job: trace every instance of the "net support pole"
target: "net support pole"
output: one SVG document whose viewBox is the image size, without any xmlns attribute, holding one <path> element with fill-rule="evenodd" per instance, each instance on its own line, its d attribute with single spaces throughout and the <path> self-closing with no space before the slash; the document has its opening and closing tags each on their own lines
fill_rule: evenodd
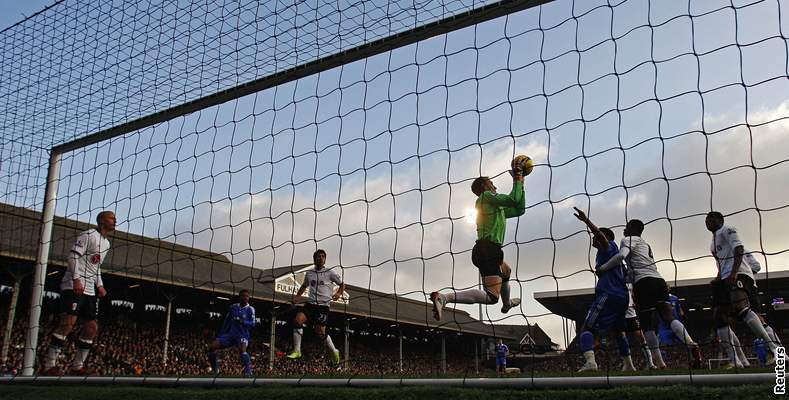
<svg viewBox="0 0 789 400">
<path fill-rule="evenodd" d="M 444 334 L 442 334 L 441 337 L 441 363 L 442 373 L 446 373 L 447 372 L 446 351 L 446 342 L 445 338 L 446 338 Z"/>
<path fill-rule="evenodd" d="M 11 301 L 8 307 L 7 318 L 2 347 L 2 353 L 1 357 L 3 366 L 7 365 L 8 354 L 15 317 L 15 312 L 18 300 L 18 295 L 20 288 L 21 277 L 15 277 Z"/>
<path fill-rule="evenodd" d="M 477 340 L 473 340 L 474 344 L 474 356 L 475 368 L 475 372 L 478 376 L 479 372 L 479 343 Z"/>
<path fill-rule="evenodd" d="M 276 314 L 276 310 L 272 309 L 271 316 L 270 333 L 269 358 L 269 369 L 271 372 L 274 368 L 275 352 L 276 328 L 276 320 L 277 322 Z"/>
<path fill-rule="evenodd" d="M 41 228 L 36 261 L 30 306 L 30 312 L 28 324 L 28 332 L 24 352 L 22 376 L 32 376 L 34 371 L 35 357 L 38 344 L 39 325 L 47 266 L 49 261 L 49 256 L 54 220 L 54 216 L 57 198 L 57 190 L 61 158 L 61 152 L 52 151 L 50 157 L 41 223 Z"/>
<path fill-rule="evenodd" d="M 400 327 L 398 336 L 399 342 L 399 371 L 402 373 L 404 369 L 403 366 L 403 338 L 402 327 L 401 329 Z"/>
<path fill-rule="evenodd" d="M 349 342 L 349 338 L 350 330 L 349 321 L 346 317 L 344 324 L 344 365 L 346 369 L 350 368 L 349 361 L 350 363 Z"/>
<path fill-rule="evenodd" d="M 173 298 L 172 296 L 167 296 L 168 303 L 167 310 L 165 327 L 165 331 L 163 347 L 163 357 L 162 361 L 164 366 L 166 367 L 168 358 L 169 341 L 169 337 L 171 321 L 172 302 Z"/>
</svg>

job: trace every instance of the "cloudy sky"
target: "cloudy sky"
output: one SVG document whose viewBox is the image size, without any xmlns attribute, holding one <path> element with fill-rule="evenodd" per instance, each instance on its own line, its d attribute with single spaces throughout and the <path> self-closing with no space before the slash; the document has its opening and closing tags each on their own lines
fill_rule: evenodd
<svg viewBox="0 0 789 400">
<path fill-rule="evenodd" d="M 485 319 L 538 323 L 559 343 L 562 322 L 533 300 L 533 292 L 592 287 L 590 237 L 572 214 L 573 205 L 586 210 L 597 225 L 613 227 L 618 236 L 628 217 L 648 221 L 645 233 L 666 280 L 714 276 L 715 266 L 708 253 L 710 235 L 704 228 L 703 215 L 713 208 L 726 214 L 748 246 L 771 271 L 789 269 L 789 119 L 787 46 L 788 18 L 777 19 L 789 10 L 777 0 L 732 7 L 730 2 L 675 2 L 621 1 L 612 6 L 561 0 L 324 72 L 66 155 L 61 172 L 58 214 L 89 221 L 99 209 L 116 209 L 121 229 L 222 253 L 235 262 L 262 269 L 309 262 L 316 247 L 328 250 L 328 264 L 342 266 L 347 283 L 423 300 L 432 290 L 473 287 L 479 276 L 469 259 L 476 228 L 468 217 L 475 201 L 468 186 L 476 176 L 491 175 L 502 193 L 511 189 L 507 168 L 513 154 L 528 154 L 538 165 L 526 181 L 527 214 L 509 221 L 504 257 L 514 269 L 514 294 L 527 300 L 504 318 L 495 306 L 486 308 Z"/>
</svg>

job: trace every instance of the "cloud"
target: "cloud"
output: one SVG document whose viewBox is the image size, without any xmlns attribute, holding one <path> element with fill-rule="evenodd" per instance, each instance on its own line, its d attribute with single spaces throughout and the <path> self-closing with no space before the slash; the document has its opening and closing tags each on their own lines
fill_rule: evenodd
<svg viewBox="0 0 789 400">
<path fill-rule="evenodd" d="M 424 299 L 431 290 L 474 287 L 478 282 L 477 270 L 471 265 L 469 251 L 475 239 L 474 227 L 465 221 L 465 213 L 475 200 L 467 185 L 479 172 L 496 177 L 502 192 L 508 190 L 506 171 L 512 154 L 523 153 L 531 155 L 539 165 L 527 182 L 528 213 L 508 225 L 506 260 L 516 269 L 512 295 L 526 299 L 519 313 L 506 316 L 506 323 L 539 322 L 557 340 L 561 322 L 555 317 L 534 317 L 546 311 L 531 298 L 534 291 L 591 287 L 594 283 L 589 235 L 572 215 L 572 207 L 584 208 L 600 226 L 622 226 L 627 218 L 640 218 L 649 222 L 645 235 L 660 260 L 659 267 L 667 280 L 710 276 L 715 273 L 710 260 L 681 261 L 707 255 L 709 235 L 703 228 L 703 214 L 712 207 L 728 214 L 754 207 L 754 189 L 758 204 L 789 204 L 789 193 L 782 181 L 786 174 L 772 172 L 781 166 L 760 170 L 742 169 L 709 176 L 697 159 L 704 156 L 712 172 L 738 165 L 742 160 L 732 161 L 732 153 L 751 152 L 757 165 L 762 157 L 779 159 L 789 153 L 781 144 L 789 142 L 789 133 L 782 118 L 789 115 L 789 103 L 781 103 L 777 108 L 757 110 L 751 120 L 766 124 L 756 129 L 734 128 L 705 137 L 694 133 L 665 144 L 663 162 L 668 180 L 617 188 L 589 197 L 580 186 L 567 190 L 581 194 L 547 203 L 552 196 L 547 187 L 573 184 L 547 179 L 553 172 L 545 166 L 549 153 L 544 141 L 534 138 L 501 138 L 474 152 L 462 152 L 452 157 L 454 183 L 446 183 L 446 164 L 414 164 L 400 170 L 400 177 L 387 173 L 346 177 L 329 197 L 341 201 L 323 210 L 290 210 L 290 204 L 312 205 L 319 188 L 302 192 L 290 188 L 214 203 L 204 212 L 196 212 L 189 225 L 175 227 L 188 243 L 227 254 L 236 262 L 261 268 L 309 262 L 313 248 L 324 247 L 329 253 L 329 262 L 346 266 L 346 281 L 359 286 Z M 761 226 L 754 211 L 746 211 L 729 218 L 739 228 L 751 250 L 773 252 L 784 250 L 788 234 L 785 227 L 768 221 L 787 212 L 783 210 L 762 212 Z M 662 166 L 633 163 L 638 168 L 626 171 L 634 183 L 648 181 Z M 766 256 L 771 268 L 789 266 L 786 254 Z M 504 318 L 495 307 L 486 307 L 484 317 L 499 321 Z M 445 182 L 435 188 L 420 187 L 420 182 Z M 203 232 L 192 239 L 182 235 L 186 232 Z M 607 173 L 622 176 L 623 170 L 611 169 Z M 476 315 L 478 307 L 460 307 Z M 707 116 L 718 119 L 725 126 L 726 116 Z M 591 175 L 585 179 L 589 182 L 602 177 Z M 362 201 L 372 194 L 375 201 Z"/>
</svg>

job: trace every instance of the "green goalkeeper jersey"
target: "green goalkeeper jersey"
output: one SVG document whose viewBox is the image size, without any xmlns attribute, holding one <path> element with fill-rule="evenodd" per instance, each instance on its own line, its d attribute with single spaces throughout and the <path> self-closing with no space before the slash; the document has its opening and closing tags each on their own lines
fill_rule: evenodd
<svg viewBox="0 0 789 400">
<path fill-rule="evenodd" d="M 510 194 L 495 194 L 490 191 L 486 191 L 481 194 L 476 201 L 477 219 L 476 218 L 478 240 L 489 240 L 502 246 L 506 229 L 506 219 L 523 215 L 525 211 L 525 199 L 523 183 L 519 181 L 515 181 Z"/>
</svg>

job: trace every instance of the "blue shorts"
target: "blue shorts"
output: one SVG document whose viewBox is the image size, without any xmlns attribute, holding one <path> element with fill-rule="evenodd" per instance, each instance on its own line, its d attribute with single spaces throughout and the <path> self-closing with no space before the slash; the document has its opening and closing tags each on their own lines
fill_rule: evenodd
<svg viewBox="0 0 789 400">
<path fill-rule="evenodd" d="M 506 358 L 504 358 L 496 357 L 496 366 L 506 366 Z"/>
<path fill-rule="evenodd" d="M 217 336 L 217 340 L 223 348 L 232 347 L 237 347 L 242 343 L 248 345 L 250 339 L 238 335 L 230 334 L 224 334 Z"/>
<path fill-rule="evenodd" d="M 659 342 L 662 344 L 668 345 L 670 346 L 676 344 L 681 343 L 673 332 L 669 329 L 659 329 L 658 332 Z"/>
<path fill-rule="evenodd" d="M 619 332 L 625 330 L 625 317 L 629 301 L 627 297 L 612 296 L 604 293 L 595 296 L 595 298 L 589 310 L 584 323 L 586 328 L 600 333 L 605 332 Z"/>
</svg>

